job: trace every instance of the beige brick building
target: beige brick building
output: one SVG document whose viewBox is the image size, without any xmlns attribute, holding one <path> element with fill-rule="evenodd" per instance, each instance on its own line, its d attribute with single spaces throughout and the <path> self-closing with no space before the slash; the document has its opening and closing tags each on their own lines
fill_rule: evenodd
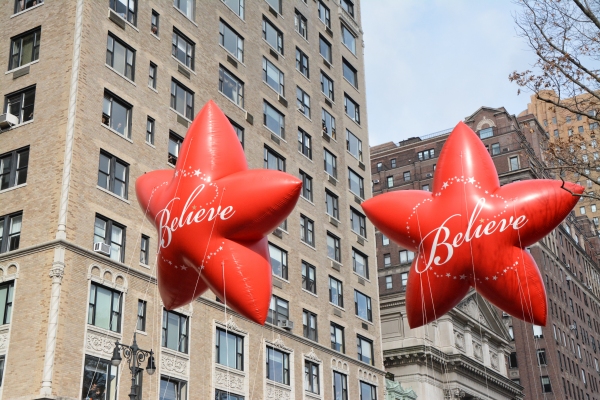
<svg viewBox="0 0 600 400">
<path fill-rule="evenodd" d="M 0 59 L 8 60 L 5 74 L 0 76 L 0 93 L 4 98 L 0 121 L 0 389 L 1 399 L 126 399 L 130 391 L 131 377 L 125 358 L 117 369 L 110 364 L 115 340 L 130 345 L 135 331 L 139 347 L 156 352 L 156 374 L 140 373 L 142 389 L 138 399 L 384 399 L 384 390 L 374 232 L 358 205 L 371 195 L 360 4 L 355 0 L 85 0 L 63 1 L 3 0 L 0 4 Z M 191 119 L 209 99 L 214 99 L 232 121 L 243 144 L 250 168 L 281 168 L 305 181 L 302 196 L 286 224 L 269 236 L 274 282 L 271 322 L 262 327 L 226 310 L 210 291 L 186 308 L 165 312 L 157 295 L 155 263 L 157 234 L 138 205 L 134 188 L 136 178 L 149 170 L 172 168 Z"/>
</svg>

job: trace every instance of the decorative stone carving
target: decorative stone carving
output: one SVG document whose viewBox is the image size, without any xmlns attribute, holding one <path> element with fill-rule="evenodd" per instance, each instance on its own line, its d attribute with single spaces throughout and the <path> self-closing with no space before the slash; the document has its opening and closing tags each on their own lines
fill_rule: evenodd
<svg viewBox="0 0 600 400">
<path fill-rule="evenodd" d="M 444 398 L 447 399 L 461 399 L 467 397 L 467 393 L 463 390 L 458 388 L 454 388 L 452 389 L 444 389 Z"/>
<path fill-rule="evenodd" d="M 492 368 L 496 370 L 499 370 L 499 361 L 498 356 L 496 353 L 490 352 L 490 363 Z"/>
<path fill-rule="evenodd" d="M 127 292 L 127 281 L 123 275 L 118 273 L 114 273 L 110 268 L 102 268 L 97 265 L 93 264 L 89 266 L 88 279 L 106 286 L 123 292 Z"/>
<path fill-rule="evenodd" d="M 161 368 L 169 372 L 187 376 L 187 368 L 188 362 L 186 359 L 175 356 L 176 355 L 166 354 L 163 352 L 160 357 L 161 361 Z"/>
<path fill-rule="evenodd" d="M 272 342 L 267 341 L 267 343 L 273 346 L 274 347 L 289 353 L 293 352 L 293 349 L 289 347 L 287 347 L 281 338 L 279 334 L 276 339 Z"/>
<path fill-rule="evenodd" d="M 481 344 L 474 342 L 474 347 L 473 345 L 474 350 L 474 354 L 475 358 L 480 359 L 478 360 L 483 360 L 483 355 L 482 348 Z"/>
<path fill-rule="evenodd" d="M 234 321 L 232 316 L 230 316 L 226 323 L 224 323 L 220 321 L 216 321 L 217 324 L 220 325 L 226 329 L 226 330 L 240 333 L 245 335 L 249 333 L 248 332 L 239 327 Z"/>
<path fill-rule="evenodd" d="M 311 347 L 311 351 L 304 356 L 305 358 L 309 360 L 320 364 L 321 362 L 322 364 L 322 360 L 320 360 L 314 351 L 313 347 L 312 349 Z"/>
<path fill-rule="evenodd" d="M 459 309 L 477 321 L 483 326 L 490 327 L 486 319 L 483 314 L 479 308 L 477 303 L 473 296 L 472 296 L 460 303 L 457 307 Z"/>
<path fill-rule="evenodd" d="M 98 333 L 92 332 L 88 330 L 86 337 L 86 350 L 107 355 L 112 356 L 116 338 Z"/>
<path fill-rule="evenodd" d="M 266 399 L 269 400 L 290 400 L 291 398 L 291 391 L 287 389 L 281 388 L 273 385 L 267 384 L 266 395 Z"/>
<path fill-rule="evenodd" d="M 377 384 L 378 382 L 378 376 L 369 371 L 359 368 L 358 371 L 358 375 L 361 380 Z"/>
<path fill-rule="evenodd" d="M 331 367 L 334 369 L 347 373 L 349 370 L 348 363 L 344 361 L 336 359 L 337 358 L 332 358 L 331 361 Z"/>
<path fill-rule="evenodd" d="M 465 339 L 463 334 L 457 331 L 454 332 L 455 336 L 455 345 L 458 349 L 463 350 L 465 349 Z"/>
<path fill-rule="evenodd" d="M 244 378 L 235 374 L 225 371 L 219 370 L 215 370 L 215 382 L 216 386 L 222 389 L 231 390 L 240 392 L 244 392 Z"/>
<path fill-rule="evenodd" d="M 5 352 L 7 348 L 9 335 L 7 331 L 6 333 L 1 333 L 0 336 L 0 353 L 1 353 Z"/>
<path fill-rule="evenodd" d="M 494 127 L 496 126 L 493 120 L 490 119 L 485 116 L 484 116 L 481 121 L 477 124 L 476 128 L 476 132 L 477 131 L 481 130 L 484 126 L 484 125 L 488 125 L 490 127 Z"/>
</svg>

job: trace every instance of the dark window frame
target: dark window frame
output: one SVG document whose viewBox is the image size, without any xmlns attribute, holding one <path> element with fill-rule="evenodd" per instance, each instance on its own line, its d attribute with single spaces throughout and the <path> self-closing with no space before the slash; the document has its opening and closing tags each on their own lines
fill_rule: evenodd
<svg viewBox="0 0 600 400">
<path fill-rule="evenodd" d="M 149 77 L 148 86 L 152 88 L 152 89 L 156 89 L 157 79 L 157 65 L 151 61 L 150 60 L 149 67 Z"/>
<path fill-rule="evenodd" d="M 298 151 L 308 158 L 312 160 L 312 137 L 305 131 L 299 127 L 298 130 Z"/>
<path fill-rule="evenodd" d="M 333 64 L 332 55 L 332 44 L 321 35 L 319 33 L 319 53 L 329 64 Z M 325 49 L 327 54 L 323 54 L 323 53 L 324 48 Z"/>
<path fill-rule="evenodd" d="M 356 210 L 352 207 L 350 207 L 351 212 L 350 213 L 351 231 L 365 238 L 367 237 L 366 228 L 366 217 L 361 213 Z M 354 219 L 358 217 L 358 220 L 359 232 L 355 231 L 354 228 Z"/>
<path fill-rule="evenodd" d="M 10 151 L 0 155 L 0 190 L 5 190 L 17 186 L 26 184 L 27 179 L 28 165 L 30 151 L 30 147 L 26 146 L 15 150 Z M 20 165 L 22 160 L 25 160 L 25 165 Z M 6 162 L 9 158 L 8 165 L 10 166 L 6 167 Z"/>
<path fill-rule="evenodd" d="M 330 275 L 329 274 L 328 286 L 329 298 L 329 302 L 341 308 L 345 308 L 344 307 L 343 282 L 340 280 Z"/>
<path fill-rule="evenodd" d="M 159 37 L 160 27 L 160 14 L 153 9 L 152 8 L 151 19 L 151 33 L 155 35 L 157 37 Z"/>
<path fill-rule="evenodd" d="M 12 316 L 12 312 L 14 299 L 14 280 L 13 280 L 0 284 L 0 293 L 5 292 L 4 298 L 0 298 L 1 310 L 3 311 L 0 315 L 0 325 L 10 324 Z M 0 380 L 2 378 L 0 373 Z"/>
<path fill-rule="evenodd" d="M 332 101 L 334 101 L 334 81 L 326 74 L 322 71 L 320 71 L 320 76 L 321 90 L 322 94 L 323 94 Z"/>
<path fill-rule="evenodd" d="M 128 2 L 125 13 L 121 13 L 118 7 L 119 3 L 120 5 L 120 0 L 110 0 L 109 4 L 109 8 L 113 10 L 119 16 L 134 26 L 136 26 L 137 20 L 137 0 L 123 0 Z M 133 9 L 131 8 L 133 4 Z"/>
<path fill-rule="evenodd" d="M 310 95 L 297 85 L 296 95 L 298 112 L 299 110 L 302 114 L 310 119 L 311 118 L 311 114 Z"/>
<path fill-rule="evenodd" d="M 191 13 L 185 11 L 181 8 L 182 2 L 182 0 L 174 0 L 173 2 L 173 6 L 187 18 L 192 21 L 195 21 L 196 11 L 196 9 L 195 0 L 194 0 L 187 4 L 191 4 Z M 183 0 L 184 2 L 187 0 Z"/>
<path fill-rule="evenodd" d="M 273 275 L 277 276 L 283 279 L 288 280 L 288 252 L 280 247 L 270 242 L 268 243 L 269 247 L 273 247 L 280 251 L 282 255 L 282 259 L 277 261 L 281 262 L 281 274 L 276 273 L 273 269 L 272 263 L 270 263 L 272 268 L 272 271 Z M 270 259 L 275 259 L 271 254 L 269 251 Z"/>
<path fill-rule="evenodd" d="M 296 69 L 303 75 L 307 78 L 309 78 L 309 57 L 298 47 L 296 47 Z"/>
<path fill-rule="evenodd" d="M 15 5 L 14 8 L 14 14 L 20 13 L 31 8 L 35 7 L 44 3 L 44 0 L 25 0 L 22 5 L 22 7 L 18 6 L 21 1 L 17 0 L 14 0 Z"/>
<path fill-rule="evenodd" d="M 341 263 L 341 241 L 339 237 L 335 235 L 328 231 L 327 232 L 327 241 L 328 257 L 334 260 L 339 263 Z M 333 242 L 333 246 L 332 248 L 329 244 L 329 240 L 330 238 Z M 330 249 L 333 249 L 333 258 L 330 253 Z"/>
<path fill-rule="evenodd" d="M 179 151 L 180 153 L 182 143 L 184 139 L 176 133 L 172 131 L 169 131 L 169 140 L 168 159 L 168 163 L 174 166 L 176 165 L 179 155 Z M 177 150 L 177 154 L 176 155 L 171 153 L 170 144 L 172 141 L 175 145 Z"/>
<path fill-rule="evenodd" d="M 273 325 L 279 326 L 279 320 L 289 320 L 289 301 L 278 296 L 272 295 L 268 313 L 266 321 L 267 322 Z M 276 308 L 272 308 L 273 305 Z M 285 307 L 282 305 L 285 304 Z M 285 313 L 282 311 L 285 310 Z"/>
<path fill-rule="evenodd" d="M 162 331 L 161 340 L 161 347 L 169 348 L 169 349 L 187 354 L 189 353 L 188 343 L 189 337 L 189 317 L 180 313 L 173 311 L 167 310 L 163 308 L 162 322 L 162 326 L 161 331 Z M 169 315 L 173 315 L 179 318 L 178 327 L 178 331 L 176 334 L 178 337 L 178 343 L 176 349 L 168 347 L 169 341 L 169 326 L 167 322 Z M 183 325 L 184 329 L 181 329 Z"/>
<path fill-rule="evenodd" d="M 372 302 L 371 297 L 355 289 L 354 293 L 355 315 L 360 318 L 367 321 L 371 322 L 373 321 Z M 359 299 L 361 295 L 365 299 L 366 311 L 366 318 L 361 315 L 359 309 Z"/>
<path fill-rule="evenodd" d="M 297 9 L 295 9 L 294 24 L 295 22 L 295 31 L 301 36 L 305 39 L 308 40 L 308 22 L 305 16 Z"/>
<path fill-rule="evenodd" d="M 41 26 L 34 28 L 15 36 L 10 39 L 10 50 L 8 71 L 19 68 L 39 60 L 39 56 L 41 35 Z M 33 42 L 31 48 L 30 61 L 23 63 L 23 50 L 24 40 L 30 36 L 33 35 Z"/>
<path fill-rule="evenodd" d="M 146 331 L 146 327 L 147 305 L 147 301 L 139 299 L 138 298 L 137 320 L 136 326 L 136 330 L 139 331 L 145 332 Z"/>
<path fill-rule="evenodd" d="M 317 293 L 316 276 L 316 268 L 311 264 L 303 260 L 302 260 L 301 264 L 302 286 L 303 289 L 311 293 L 315 294 Z"/>
<path fill-rule="evenodd" d="M 120 248 L 120 259 L 116 260 L 123 263 L 125 258 L 126 240 L 126 226 L 123 225 L 100 214 L 96 213 L 95 216 L 94 224 L 96 223 L 96 220 L 100 220 L 105 223 L 103 243 L 107 244 L 111 249 L 111 254 L 112 256 L 112 244 L 117 242 L 112 242 L 112 231 L 113 225 L 121 229 L 122 237 Z M 94 243 L 96 243 L 96 236 L 101 237 L 98 235 L 96 235 L 96 226 L 94 225 Z M 110 256 L 107 257 L 114 259 Z"/>
<path fill-rule="evenodd" d="M 193 71 L 195 66 L 195 43 L 180 31 L 177 28 L 173 27 L 172 46 L 172 51 L 171 53 L 173 57 L 186 67 Z M 181 40 L 185 45 L 185 52 L 180 52 L 186 60 L 181 60 L 179 57 L 180 54 L 179 49 L 179 43 Z"/>
<path fill-rule="evenodd" d="M 335 396 L 334 400 L 348 400 L 348 390 L 347 375 L 337 371 L 333 371 L 333 396 Z M 337 377 L 339 377 L 339 381 L 341 385 L 339 392 L 341 395 L 341 397 L 337 397 L 335 393 L 339 391 L 336 387 L 336 382 L 338 381 Z"/>
<path fill-rule="evenodd" d="M 360 175 L 350 168 L 348 168 L 348 187 L 352 193 L 358 196 L 362 199 L 366 198 L 365 197 L 364 188 L 364 178 Z M 356 193 L 353 189 L 352 191 L 353 184 L 352 186 L 352 178 L 353 174 L 358 180 L 358 192 L 360 193 Z"/>
<path fill-rule="evenodd" d="M 300 178 L 302 182 L 302 187 L 301 194 L 303 198 L 311 202 L 313 202 L 313 178 L 305 172 L 302 170 L 299 171 Z"/>
<path fill-rule="evenodd" d="M 122 76 L 133 82 L 135 81 L 135 70 L 136 50 L 110 31 L 109 31 L 107 36 L 106 59 L 105 61 L 108 66 Z M 117 70 L 114 64 L 115 60 L 114 58 L 115 54 L 115 45 L 121 45 L 124 49 L 124 56 L 125 58 L 124 71 Z"/>
<path fill-rule="evenodd" d="M 238 60 L 243 63 L 244 59 L 244 38 L 226 22 L 221 18 L 219 26 L 219 43 L 226 51 L 232 55 Z M 236 52 L 234 53 L 226 47 L 227 38 L 226 37 L 226 29 L 237 38 L 236 43 Z"/>
<path fill-rule="evenodd" d="M 266 363 L 266 379 L 286 385 L 290 386 L 290 370 L 289 353 L 279 350 L 271 346 L 267 346 Z M 270 376 L 271 373 L 270 362 L 273 358 L 274 353 L 280 353 L 282 360 L 282 370 L 281 372 L 282 382 L 276 381 L 274 376 Z"/>
<path fill-rule="evenodd" d="M 35 103 L 36 85 L 32 85 L 7 94 L 4 98 L 4 113 L 9 113 L 9 107 L 18 103 L 18 115 L 12 114 L 18 118 L 18 124 L 21 124 L 30 121 L 34 119 Z M 16 101 L 10 101 L 12 100 L 18 100 Z"/>
<path fill-rule="evenodd" d="M 90 325 L 96 326 L 96 319 L 98 288 L 101 288 L 111 294 L 111 298 L 109 310 L 109 325 L 108 330 L 119 333 L 121 333 L 123 310 L 123 299 L 122 292 L 110 288 L 95 282 L 91 282 L 88 300 L 88 317 L 87 324 Z M 116 318 L 115 326 L 112 325 Z M 115 307 L 115 301 L 119 304 Z M 114 309 L 118 307 L 118 311 Z"/>
<path fill-rule="evenodd" d="M 357 357 L 359 361 L 364 362 L 370 365 L 375 365 L 374 360 L 374 352 L 373 341 L 364 337 L 360 335 L 357 335 L 357 353 L 358 353 Z M 362 353 L 362 343 L 364 342 L 370 345 L 371 354 L 371 358 L 365 357 Z"/>
<path fill-rule="evenodd" d="M 155 119 L 149 116 L 147 117 L 146 138 L 146 143 L 148 143 L 152 145 L 154 145 L 155 133 Z"/>
<path fill-rule="evenodd" d="M 358 76 L 356 68 L 355 68 L 344 58 L 342 58 L 343 74 L 344 79 L 354 87 L 358 90 Z M 348 79 L 346 72 L 347 70 L 351 75 L 353 77 L 352 80 Z"/>
<path fill-rule="evenodd" d="M 365 278 L 365 279 L 369 279 L 369 275 L 368 256 L 362 252 L 352 247 L 353 269 L 354 272 L 359 275 Z M 363 258 L 364 260 L 364 274 L 360 272 L 357 268 L 357 264 L 356 257 L 357 254 Z"/>
<path fill-rule="evenodd" d="M 300 225 L 301 231 L 300 240 L 305 243 L 312 247 L 315 247 L 315 231 L 314 220 L 311 219 L 304 214 L 300 214 Z"/>
<path fill-rule="evenodd" d="M 216 331 L 215 342 L 215 349 L 216 353 L 215 360 L 216 363 L 222 365 L 241 371 L 244 371 L 244 341 L 245 337 L 241 335 L 230 332 L 229 330 L 222 327 L 217 327 Z M 225 363 L 221 363 L 221 354 L 220 350 L 222 335 L 220 334 L 224 334 L 226 341 L 230 336 L 235 342 L 235 366 L 231 366 Z M 231 351 L 231 347 L 225 344 L 225 348 L 226 356 L 228 356 L 227 352 Z"/>
<path fill-rule="evenodd" d="M 149 265 L 149 255 L 150 237 L 146 235 L 142 234 L 141 236 L 140 245 L 140 263 L 144 264 L 145 265 Z"/>
<path fill-rule="evenodd" d="M 286 159 L 278 153 L 269 147 L 270 146 L 265 145 L 264 148 L 264 167 L 265 169 L 269 169 L 268 164 L 269 166 L 269 156 L 273 157 L 275 161 L 276 159 L 277 165 L 277 170 L 284 172 L 286 171 Z"/>
<path fill-rule="evenodd" d="M 344 104 L 345 114 L 351 119 L 358 124 L 360 124 L 360 105 L 356 102 L 348 95 L 344 92 Z M 354 111 L 354 116 L 350 115 L 348 111 L 348 102 L 352 103 L 355 113 Z"/>
<path fill-rule="evenodd" d="M 103 99 L 102 124 L 120 135 L 131 139 L 131 131 L 133 106 L 128 102 L 124 100 L 110 91 L 105 89 Z M 117 121 L 113 117 L 113 109 L 115 103 L 126 110 L 123 128 L 123 132 L 119 131 L 120 126 L 118 125 L 115 127 L 113 123 Z"/>
<path fill-rule="evenodd" d="M 303 336 L 308 339 L 313 341 L 318 342 L 318 318 L 317 314 L 303 308 Z M 314 327 L 312 326 L 312 322 L 314 322 Z"/>
<path fill-rule="evenodd" d="M 320 393 L 320 364 L 309 360 L 304 359 L 304 364 L 305 362 L 304 369 L 305 384 L 304 386 L 305 390 L 311 393 L 318 394 Z M 316 369 L 316 374 L 314 373 Z"/>
<path fill-rule="evenodd" d="M 276 135 L 284 139 L 285 139 L 285 115 L 281 112 L 275 107 L 271 104 L 265 100 L 263 100 L 263 123 L 265 127 Z M 268 124 L 267 109 L 271 109 L 278 115 L 279 119 L 278 124 L 279 122 L 279 133 L 269 127 Z"/>
<path fill-rule="evenodd" d="M 329 175 L 337 179 L 337 156 L 336 156 L 331 152 L 325 148 L 324 149 L 324 171 Z M 332 172 L 328 171 L 327 164 L 327 156 L 329 155 L 332 161 L 330 164 L 331 164 L 331 171 Z"/>
<path fill-rule="evenodd" d="M 245 84 L 239 78 L 226 68 L 223 65 L 219 64 L 219 87 L 218 85 L 219 92 L 229 99 L 238 106 L 243 109 L 244 107 L 244 98 Z M 226 84 L 230 86 L 236 85 L 235 89 L 231 89 L 232 96 L 237 95 L 235 99 L 230 96 L 226 93 L 230 91 L 225 89 Z"/>
<path fill-rule="evenodd" d="M 269 45 L 271 47 L 276 51 L 283 56 L 284 54 L 284 41 L 283 32 L 278 28 L 267 18 L 263 15 L 262 24 L 262 37 Z M 276 36 L 276 47 L 269 41 L 268 35 L 269 33 L 267 29 L 267 24 L 272 30 Z"/>
<path fill-rule="evenodd" d="M 194 117 L 194 92 L 184 85 L 172 77 L 171 83 L 170 108 L 178 114 L 191 121 Z M 178 110 L 177 97 L 177 90 L 182 90 L 185 94 L 184 98 L 183 113 Z"/>
<path fill-rule="evenodd" d="M 189 399 L 187 391 L 188 382 L 183 380 L 177 379 L 169 376 L 161 375 L 160 380 L 160 389 L 164 394 L 165 390 L 161 387 L 163 382 L 168 382 L 173 383 L 176 387 L 175 386 L 176 394 L 176 400 Z M 183 397 L 182 392 L 187 392 Z"/>
<path fill-rule="evenodd" d="M 98 173 L 98 181 L 97 179 L 98 186 L 124 199 L 128 199 L 129 173 L 129 164 L 104 150 L 100 150 Z M 118 163 L 125 171 L 125 180 L 118 178 L 115 173 Z M 101 169 L 103 155 L 109 162 L 109 169 L 108 173 Z M 119 182 L 122 186 L 124 191 L 123 195 L 116 192 L 116 183 Z M 102 186 L 100 180 L 102 174 L 105 179 L 107 187 Z"/>
<path fill-rule="evenodd" d="M 345 355 L 345 328 L 342 326 L 333 322 L 330 322 L 330 329 L 331 349 L 339 352 Z M 338 332 L 340 333 L 341 339 L 341 343 L 338 343 L 337 338 L 338 340 Z"/>
<path fill-rule="evenodd" d="M 331 29 L 331 14 L 330 10 L 326 5 L 325 7 L 324 3 L 320 0 L 318 2 L 318 8 L 317 12 L 319 20 L 323 23 L 326 27 Z"/>
<path fill-rule="evenodd" d="M 329 136 L 334 139 L 336 139 L 336 129 L 335 125 L 336 125 L 335 117 L 333 115 L 323 108 L 322 109 L 322 128 L 323 132 L 327 134 Z"/>
<path fill-rule="evenodd" d="M 338 220 L 339 221 L 340 220 L 339 205 L 339 197 L 332 192 L 327 189 L 325 190 L 326 194 L 325 198 L 326 206 L 326 214 Z M 331 206 L 329 199 L 331 199 Z M 331 208 L 331 213 L 329 213 L 329 212 Z"/>
</svg>

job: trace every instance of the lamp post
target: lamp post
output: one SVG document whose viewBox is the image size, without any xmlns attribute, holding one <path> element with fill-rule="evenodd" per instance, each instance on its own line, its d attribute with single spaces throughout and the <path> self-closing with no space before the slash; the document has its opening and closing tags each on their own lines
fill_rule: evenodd
<svg viewBox="0 0 600 400">
<path fill-rule="evenodd" d="M 131 391 L 129 395 L 130 400 L 142 400 L 137 398 L 137 394 L 136 375 L 139 370 L 141 370 L 140 366 L 148 357 L 148 362 L 146 370 L 149 375 L 153 375 L 156 370 L 154 355 L 152 350 L 148 351 L 139 348 L 136 341 L 136 335 L 134 332 L 133 342 L 131 346 L 119 343 L 118 339 L 115 343 L 115 346 L 111 360 L 111 364 L 114 366 L 119 366 L 122 360 L 121 355 L 121 348 L 123 352 L 123 355 L 128 361 L 129 368 L 132 376 L 132 380 Z"/>
</svg>

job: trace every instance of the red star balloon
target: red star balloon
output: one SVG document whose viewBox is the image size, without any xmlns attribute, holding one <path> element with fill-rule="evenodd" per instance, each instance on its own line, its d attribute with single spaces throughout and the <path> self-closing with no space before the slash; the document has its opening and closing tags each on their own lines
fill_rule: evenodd
<svg viewBox="0 0 600 400">
<path fill-rule="evenodd" d="M 231 124 L 214 102 L 210 100 L 195 118 L 182 144 L 175 169 L 149 172 L 137 179 L 136 186 L 138 201 L 158 230 L 157 274 L 159 291 L 165 307 L 172 309 L 188 304 L 209 288 L 232 309 L 260 324 L 264 324 L 268 312 L 271 296 L 271 269 L 266 235 L 274 230 L 292 211 L 299 197 L 301 186 L 301 180 L 283 172 L 271 170 L 249 170 L 243 149 Z"/>
<path fill-rule="evenodd" d="M 407 316 L 410 327 L 415 328 L 437 319 L 458 304 L 472 287 L 493 304 L 513 316 L 538 325 L 545 325 L 547 316 L 546 293 L 540 273 L 532 257 L 524 248 L 533 244 L 549 233 L 566 217 L 579 199 L 561 187 L 562 182 L 550 180 L 530 180 L 511 183 L 500 187 L 497 172 L 490 156 L 483 143 L 469 127 L 461 121 L 449 136 L 440 154 L 433 181 L 433 192 L 413 190 L 391 192 L 377 196 L 363 203 L 362 207 L 371 221 L 386 236 L 405 247 L 417 252 L 409 273 L 406 295 Z M 583 187 L 566 182 L 564 187 L 578 194 L 583 193 Z"/>
</svg>

